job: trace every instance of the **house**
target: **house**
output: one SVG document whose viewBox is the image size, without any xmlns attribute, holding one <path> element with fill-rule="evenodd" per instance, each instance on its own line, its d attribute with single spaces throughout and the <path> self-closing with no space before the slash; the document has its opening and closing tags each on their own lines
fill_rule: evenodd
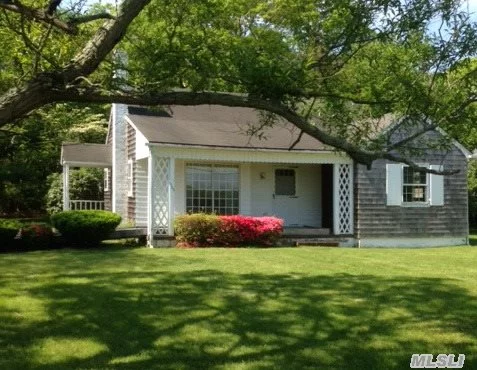
<svg viewBox="0 0 477 370">
<path fill-rule="evenodd" d="M 298 128 L 280 119 L 272 126 L 254 109 L 217 106 L 173 106 L 166 109 L 153 109 L 113 104 L 106 144 L 71 144 L 63 146 L 62 159 L 65 176 L 64 204 L 67 210 L 71 204 L 68 194 L 68 170 L 77 165 L 105 167 L 105 208 L 118 213 L 138 227 L 146 228 L 150 245 L 166 245 L 173 236 L 173 220 L 177 215 L 196 212 L 215 212 L 219 214 L 274 215 L 284 219 L 286 229 L 297 233 L 328 234 L 338 239 L 341 245 L 370 247 L 377 246 L 431 246 L 468 244 L 467 161 L 471 154 L 456 142 L 447 152 L 431 151 L 421 158 L 413 158 L 419 163 L 434 169 L 459 170 L 458 174 L 443 176 L 418 172 L 404 165 L 380 160 L 374 162 L 371 169 L 356 163 L 349 157 L 305 134 L 296 142 L 299 135 Z M 262 125 L 258 135 L 250 136 L 250 132 L 257 129 L 257 125 Z M 434 130 L 427 135 L 437 137 L 443 134 Z"/>
</svg>

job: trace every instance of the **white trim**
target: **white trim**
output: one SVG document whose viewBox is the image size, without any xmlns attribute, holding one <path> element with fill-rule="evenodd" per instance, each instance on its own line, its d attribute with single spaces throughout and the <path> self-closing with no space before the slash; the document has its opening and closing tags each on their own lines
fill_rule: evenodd
<svg viewBox="0 0 477 370">
<path fill-rule="evenodd" d="M 130 157 L 127 161 L 127 170 L 126 172 L 128 189 L 127 194 L 128 197 L 134 197 L 134 173 L 133 169 L 134 169 L 133 161 Z"/>
<path fill-rule="evenodd" d="M 111 208 L 112 212 L 117 212 L 116 202 L 117 194 L 117 181 L 116 152 L 117 148 L 116 141 L 116 131 L 117 119 L 116 114 L 117 104 L 113 103 L 111 108 L 112 114 L 112 172 L 112 176 L 111 180 L 112 184 L 111 189 Z"/>
<path fill-rule="evenodd" d="M 103 175 L 103 191 L 110 191 L 110 184 L 109 175 L 110 169 L 108 168 L 104 168 Z"/>
<path fill-rule="evenodd" d="M 63 161 L 62 164 L 67 164 L 71 167 L 85 167 L 104 168 L 109 168 L 113 165 L 111 163 L 101 162 L 87 162 L 67 161 Z"/>
<path fill-rule="evenodd" d="M 210 145 L 190 144 L 165 143 L 155 142 L 151 142 L 147 141 L 149 146 L 170 148 L 193 149 L 207 149 L 211 150 L 240 151 L 252 151 L 269 152 L 292 153 L 292 154 L 301 153 L 315 154 L 320 153 L 340 153 L 333 150 L 300 150 L 276 149 L 249 147 L 237 147 L 215 146 Z"/>
<path fill-rule="evenodd" d="M 303 152 L 280 150 L 261 150 L 252 148 L 248 149 L 212 148 L 204 148 L 181 146 L 160 146 L 149 143 L 150 149 L 157 155 L 168 157 L 174 157 L 178 159 L 201 161 L 224 162 L 272 163 L 281 164 L 279 163 L 312 164 L 331 164 L 335 163 L 344 164 L 353 164 L 353 160 L 346 155 L 338 152 Z"/>
<path fill-rule="evenodd" d="M 69 184 L 70 178 L 69 173 L 69 169 L 70 169 L 68 164 L 64 164 L 63 167 L 63 210 L 66 211 L 70 209 Z"/>
<path fill-rule="evenodd" d="M 168 228 L 169 228 L 168 232 L 170 236 L 174 236 L 174 226 L 175 204 L 175 158 L 171 157 L 169 160 L 169 164 L 168 175 L 169 179 L 168 184 L 169 189 L 168 190 L 168 221 L 169 223 Z"/>
<path fill-rule="evenodd" d="M 153 181 L 153 176 L 152 172 L 154 167 L 154 159 L 155 161 L 154 155 L 150 152 L 148 159 L 147 183 L 147 241 L 149 246 L 152 247 L 153 245 L 153 234 L 152 230 L 153 216 L 153 208 L 152 206 L 154 186 Z"/>
<path fill-rule="evenodd" d="M 338 195 L 339 177 L 339 169 L 337 164 L 334 164 L 333 167 L 333 234 L 338 236 L 339 232 L 339 199 Z"/>
<path fill-rule="evenodd" d="M 131 119 L 127 116 L 125 116 L 125 119 L 127 123 L 131 125 L 131 127 L 135 130 L 136 138 L 135 143 L 136 153 L 136 160 L 143 159 L 147 158 L 149 153 L 149 142 L 142 132 L 140 131 Z M 145 148 L 141 147 L 140 143 L 141 144 L 144 144 Z"/>
<path fill-rule="evenodd" d="M 111 108 L 111 113 L 109 117 L 108 124 L 107 134 L 105 140 L 105 144 L 108 144 L 108 140 L 111 134 L 111 140 L 112 138 L 112 127 L 114 110 L 112 109 Z M 112 108 L 114 105 L 113 103 Z"/>
<path fill-rule="evenodd" d="M 351 164 L 350 169 L 350 179 L 349 183 L 350 191 L 350 206 L 351 204 L 350 214 L 351 234 L 354 234 L 355 228 L 355 223 L 354 225 L 355 219 L 354 220 L 355 207 L 354 198 L 355 182 L 354 178 L 355 174 L 354 175 L 355 166 Z"/>
<path fill-rule="evenodd" d="M 449 246 L 468 245 L 468 237 L 449 237 L 443 238 L 439 237 L 419 238 L 402 238 L 396 237 L 394 238 L 364 238 L 358 239 L 358 247 L 371 247 L 375 248 L 379 247 L 394 248 L 402 247 L 409 248 L 436 247 Z"/>
</svg>

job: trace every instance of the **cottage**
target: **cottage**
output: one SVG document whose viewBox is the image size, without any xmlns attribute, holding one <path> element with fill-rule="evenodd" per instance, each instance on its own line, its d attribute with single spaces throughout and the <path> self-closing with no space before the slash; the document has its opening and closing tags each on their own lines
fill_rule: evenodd
<svg viewBox="0 0 477 370">
<path fill-rule="evenodd" d="M 283 218 L 287 232 L 335 237 L 341 245 L 366 247 L 381 246 L 431 246 L 468 244 L 467 161 L 471 154 L 456 142 L 445 155 L 436 150 L 414 160 L 433 169 L 460 170 L 456 175 L 444 176 L 417 172 L 405 165 L 379 160 L 369 169 L 306 134 L 297 142 L 299 130 L 283 119 L 270 126 L 254 109 L 216 106 L 173 106 L 166 109 L 151 109 L 113 104 L 107 144 L 69 144 L 63 146 L 62 159 L 66 181 L 69 168 L 80 165 L 105 167 L 105 208 L 118 213 L 139 227 L 146 228 L 150 245 L 164 245 L 173 235 L 173 220 L 176 215 L 197 212 L 214 212 L 219 214 L 274 215 Z M 64 204 L 67 210 L 71 205 L 65 180 Z M 249 136 L 261 124 L 259 135 Z M 443 134 L 434 130 L 429 136 L 438 136 Z"/>
</svg>

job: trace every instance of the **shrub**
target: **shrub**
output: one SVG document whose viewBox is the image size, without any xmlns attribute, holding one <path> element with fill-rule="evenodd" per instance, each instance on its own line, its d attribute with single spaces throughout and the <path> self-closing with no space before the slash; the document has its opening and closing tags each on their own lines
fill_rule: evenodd
<svg viewBox="0 0 477 370">
<path fill-rule="evenodd" d="M 221 216 L 201 214 L 194 214 L 177 217 L 175 225 L 176 238 L 182 245 L 195 246 L 210 246 L 214 245 L 219 246 L 262 245 L 273 245 L 277 240 L 283 230 L 283 220 L 273 217 L 229 216 Z"/>
<path fill-rule="evenodd" d="M 238 216 L 220 216 L 221 222 L 221 227 L 219 235 L 223 240 L 221 240 L 222 243 L 228 245 L 252 244 L 261 245 L 271 245 L 275 243 L 283 230 L 283 220 L 275 217 L 253 217 L 236 215 Z"/>
<path fill-rule="evenodd" d="M 19 234 L 19 243 L 22 248 L 29 250 L 33 250 L 51 248 L 53 245 L 54 235 L 52 230 L 50 226 L 45 224 L 30 224 L 22 227 Z"/>
<path fill-rule="evenodd" d="M 22 225 L 19 221 L 15 220 L 4 219 L 0 219 L 0 248 L 6 249 L 14 243 L 14 239 L 18 233 Z"/>
<path fill-rule="evenodd" d="M 83 210 L 81 211 L 66 211 L 57 213 L 51 216 L 51 220 L 53 225 L 61 234 L 66 241 L 79 245 L 85 245 L 96 244 L 108 237 L 110 233 L 114 231 L 121 221 L 121 217 L 114 213 L 106 211 L 94 210 Z"/>
<path fill-rule="evenodd" d="M 210 246 L 214 244 L 219 227 L 220 221 L 219 216 L 201 213 L 196 214 L 185 215 L 177 217 L 174 223 L 176 238 L 181 245 L 192 246 L 196 247 L 199 246 Z"/>
</svg>

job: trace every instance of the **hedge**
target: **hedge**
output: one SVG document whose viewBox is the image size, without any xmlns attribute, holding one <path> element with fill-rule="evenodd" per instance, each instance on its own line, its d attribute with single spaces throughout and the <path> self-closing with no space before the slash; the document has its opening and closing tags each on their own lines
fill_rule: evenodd
<svg viewBox="0 0 477 370">
<path fill-rule="evenodd" d="M 66 241 L 78 245 L 85 245 L 96 244 L 105 239 L 114 231 L 121 221 L 121 217 L 114 213 L 106 211 L 94 210 L 83 210 L 79 211 L 66 211 L 57 213 L 51 216 L 51 221 L 53 225 L 61 234 Z"/>
<path fill-rule="evenodd" d="M 5 219 L 0 219 L 0 248 L 5 249 L 10 246 L 14 244 L 14 239 L 17 235 L 22 225 L 19 221 L 15 220 Z"/>
<path fill-rule="evenodd" d="M 235 216 L 221 216 L 205 214 L 192 214 L 177 217 L 175 221 L 175 232 L 179 245 L 196 247 L 219 246 L 267 245 L 273 245 L 277 240 L 283 230 L 283 220 L 275 217 L 254 217 L 237 215 Z"/>
</svg>

